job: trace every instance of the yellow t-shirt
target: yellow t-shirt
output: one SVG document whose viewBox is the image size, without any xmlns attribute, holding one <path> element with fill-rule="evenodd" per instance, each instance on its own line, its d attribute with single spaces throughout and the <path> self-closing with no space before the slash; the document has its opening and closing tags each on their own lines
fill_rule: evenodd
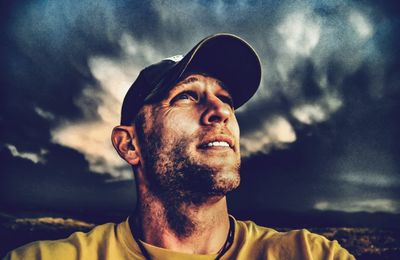
<svg viewBox="0 0 400 260">
<path fill-rule="evenodd" d="M 330 241 L 322 236 L 311 233 L 305 229 L 286 232 L 278 232 L 272 229 L 258 226 L 250 221 L 235 221 L 235 231 L 233 244 L 221 259 L 277 259 L 281 260 L 288 259 L 356 259 L 339 245 L 337 241 Z M 69 238 L 52 241 L 40 241 L 31 243 L 11 251 L 4 259 L 56 259 L 60 260 L 67 259 L 82 259 L 86 260 L 95 259 L 144 259 L 140 249 L 131 232 L 128 220 L 118 224 L 108 223 L 96 227 L 87 233 L 79 232 L 73 233 Z M 176 252 L 142 243 L 152 259 L 215 259 L 216 254 L 206 255 L 196 255 Z"/>
</svg>

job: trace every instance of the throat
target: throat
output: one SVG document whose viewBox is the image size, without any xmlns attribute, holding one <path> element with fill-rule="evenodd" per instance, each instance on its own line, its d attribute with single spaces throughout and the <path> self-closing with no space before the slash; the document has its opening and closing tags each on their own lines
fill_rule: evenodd
<svg viewBox="0 0 400 260">
<path fill-rule="evenodd" d="M 217 253 L 222 247 L 226 240 L 229 228 L 229 220 L 225 197 L 214 199 L 200 205 L 182 202 L 178 203 L 170 200 L 161 200 L 152 194 L 147 194 L 140 197 L 135 219 L 135 227 L 134 234 L 138 234 L 140 239 L 149 244 L 163 248 L 181 252 L 204 254 Z"/>
</svg>

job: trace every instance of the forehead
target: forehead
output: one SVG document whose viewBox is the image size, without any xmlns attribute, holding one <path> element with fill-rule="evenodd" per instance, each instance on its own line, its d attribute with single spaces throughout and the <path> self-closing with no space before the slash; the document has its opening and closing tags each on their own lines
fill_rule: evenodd
<svg viewBox="0 0 400 260">
<path fill-rule="evenodd" d="M 230 91 L 228 87 L 221 81 L 211 76 L 205 74 L 195 73 L 190 73 L 192 74 L 184 75 L 182 78 L 179 82 L 170 89 L 169 94 L 173 93 L 182 89 L 185 89 L 189 87 L 191 88 L 195 88 L 198 90 L 209 90 L 213 92 L 218 92 L 223 93 L 227 95 L 230 95 Z"/>
</svg>

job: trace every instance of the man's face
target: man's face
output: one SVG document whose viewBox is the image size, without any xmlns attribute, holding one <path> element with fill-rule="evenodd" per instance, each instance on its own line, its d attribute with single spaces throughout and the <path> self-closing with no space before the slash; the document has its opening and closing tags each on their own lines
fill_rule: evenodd
<svg viewBox="0 0 400 260">
<path fill-rule="evenodd" d="M 151 190 L 155 193 L 164 196 L 172 193 L 193 202 L 200 201 L 211 196 L 220 196 L 237 187 L 240 182 L 239 169 L 240 163 L 239 128 L 232 105 L 232 101 L 229 92 L 221 86 L 217 79 L 197 74 L 191 74 L 171 89 L 165 98 L 158 103 L 149 107 L 145 107 L 145 124 L 142 131 L 143 140 L 139 140 L 145 174 Z"/>
</svg>

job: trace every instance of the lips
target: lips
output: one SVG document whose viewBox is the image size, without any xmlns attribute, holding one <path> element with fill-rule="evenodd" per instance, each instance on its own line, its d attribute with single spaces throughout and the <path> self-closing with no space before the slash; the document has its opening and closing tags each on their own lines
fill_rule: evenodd
<svg viewBox="0 0 400 260">
<path fill-rule="evenodd" d="M 234 146 L 234 142 L 233 138 L 230 137 L 225 135 L 217 135 L 207 138 L 205 138 L 199 146 L 198 144 L 198 148 L 204 149 L 216 147 L 226 148 L 232 148 L 232 150 Z"/>
</svg>

